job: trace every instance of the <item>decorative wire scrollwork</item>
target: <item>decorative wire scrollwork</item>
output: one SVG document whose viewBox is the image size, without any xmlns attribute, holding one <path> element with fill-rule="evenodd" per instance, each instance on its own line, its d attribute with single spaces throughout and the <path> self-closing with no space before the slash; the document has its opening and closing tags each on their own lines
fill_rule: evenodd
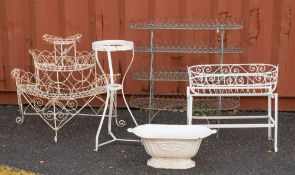
<svg viewBox="0 0 295 175">
<path fill-rule="evenodd" d="M 120 127 L 122 127 L 126 126 L 126 121 L 124 120 L 118 120 L 116 117 L 116 125 Z"/>
<path fill-rule="evenodd" d="M 22 117 L 17 117 L 16 119 L 16 123 L 21 124 L 24 122 L 24 118 Z"/>
<path fill-rule="evenodd" d="M 271 93 L 276 90 L 278 75 L 278 66 L 274 65 L 266 64 L 216 64 L 214 65 L 200 65 L 192 66 L 188 68 L 190 84 L 190 87 L 193 93 L 204 94 L 241 94 L 245 93 L 258 94 Z"/>
</svg>

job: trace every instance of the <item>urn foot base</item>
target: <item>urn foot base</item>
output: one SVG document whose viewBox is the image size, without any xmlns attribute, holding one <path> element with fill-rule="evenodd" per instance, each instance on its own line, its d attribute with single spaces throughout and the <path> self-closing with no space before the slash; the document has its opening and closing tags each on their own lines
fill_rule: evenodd
<svg viewBox="0 0 295 175">
<path fill-rule="evenodd" d="M 186 169 L 190 168 L 195 167 L 195 163 L 194 161 L 190 159 L 172 158 L 152 158 L 148 160 L 147 165 L 155 168 L 172 169 Z"/>
</svg>

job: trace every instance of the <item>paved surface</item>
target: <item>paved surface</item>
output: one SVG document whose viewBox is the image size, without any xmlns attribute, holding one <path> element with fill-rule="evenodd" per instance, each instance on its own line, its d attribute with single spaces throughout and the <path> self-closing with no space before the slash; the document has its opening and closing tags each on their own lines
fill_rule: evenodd
<svg viewBox="0 0 295 175">
<path fill-rule="evenodd" d="M 66 125 L 61 131 L 59 135 L 57 144 L 53 142 L 53 132 L 38 116 L 31 116 L 27 117 L 24 123 L 20 125 L 15 123 L 15 119 L 19 114 L 16 106 L 0 106 L 0 165 L 14 167 L 37 173 L 46 174 L 62 175 L 67 174 L 100 174 L 104 175 L 134 174 L 138 175 L 145 174 L 195 174 L 211 175 L 220 174 L 232 175 L 241 174 L 277 174 L 282 175 L 286 174 L 295 175 L 295 113 L 280 113 L 279 130 L 279 153 L 272 152 L 273 148 L 273 142 L 267 140 L 267 129 L 221 129 L 218 140 L 215 136 L 210 136 L 203 141 L 197 156 L 192 159 L 196 161 L 196 167 L 186 170 L 160 170 L 149 167 L 145 164 L 149 158 L 144 149 L 139 143 L 114 143 L 100 148 L 98 152 L 94 152 L 94 140 L 99 120 L 93 117 L 79 117 L 74 119 Z M 161 113 L 156 120 L 157 123 L 185 123 L 185 113 Z M 135 115 L 138 117 L 139 123 L 146 123 L 146 113 L 134 110 Z M 133 137 L 126 132 L 126 128 L 120 129 L 116 129 L 121 137 Z M 123 118 L 127 116 L 126 110 L 119 110 L 119 115 Z M 102 139 L 104 140 L 108 138 L 106 133 L 102 133 Z M 132 121 L 126 120 L 130 125 Z"/>
</svg>

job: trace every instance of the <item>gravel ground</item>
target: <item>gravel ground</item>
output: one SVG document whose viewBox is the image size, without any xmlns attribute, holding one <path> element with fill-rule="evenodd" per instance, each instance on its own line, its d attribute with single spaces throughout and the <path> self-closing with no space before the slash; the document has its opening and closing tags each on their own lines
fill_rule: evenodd
<svg viewBox="0 0 295 175">
<path fill-rule="evenodd" d="M 154 175 L 159 174 L 187 174 L 220 175 L 224 174 L 228 175 L 233 174 L 280 174 L 278 175 L 290 174 L 295 175 L 295 149 L 294 145 L 295 141 L 295 113 L 279 113 L 279 153 L 273 153 L 273 142 L 267 140 L 267 129 L 222 129 L 219 133 L 219 138 L 212 136 L 204 139 L 197 156 L 192 159 L 196 161 L 196 167 L 186 170 L 169 170 L 155 169 L 145 165 L 149 157 L 140 143 L 124 143 L 116 142 L 100 148 L 98 152 L 93 152 L 96 131 L 99 123 L 99 119 L 94 117 L 77 117 L 63 127 L 59 134 L 58 143 L 53 142 L 53 132 L 38 116 L 28 116 L 23 124 L 16 124 L 15 119 L 19 114 L 16 106 L 0 106 L 0 164 L 19 168 L 43 174 L 49 174 L 60 175 L 73 174 L 77 175 L 100 174 L 105 175 L 134 174 L 138 175 L 145 174 L 150 174 Z M 161 112 L 154 122 L 158 123 L 169 123 L 184 124 L 186 120 L 185 113 L 171 113 Z M 140 124 L 147 123 L 147 113 L 133 110 Z M 121 128 L 114 127 L 117 135 L 126 138 L 135 138 L 125 131 L 127 127 Z M 127 117 L 128 115 L 127 110 L 121 109 L 118 112 L 120 117 L 127 118 L 128 126 L 132 127 L 131 121 Z M 107 140 L 106 125 L 104 125 L 101 140 Z"/>
</svg>

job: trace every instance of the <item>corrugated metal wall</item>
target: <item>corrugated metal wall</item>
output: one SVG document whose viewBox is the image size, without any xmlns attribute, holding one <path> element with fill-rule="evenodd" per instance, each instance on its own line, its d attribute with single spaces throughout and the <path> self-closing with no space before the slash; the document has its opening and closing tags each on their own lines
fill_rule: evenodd
<svg viewBox="0 0 295 175">
<path fill-rule="evenodd" d="M 15 91 L 15 84 L 10 75 L 10 71 L 15 67 L 21 68 L 33 72 L 32 60 L 28 52 L 28 48 L 51 49 L 40 38 L 45 33 L 64 37 L 77 33 L 82 33 L 83 37 L 79 45 L 79 50 L 91 50 L 91 42 L 95 40 L 108 39 L 121 39 L 132 40 L 141 44 L 149 42 L 149 32 L 130 29 L 130 21 L 135 20 L 154 18 L 211 18 L 220 17 L 230 19 L 244 20 L 244 30 L 226 32 L 226 43 L 241 43 L 245 51 L 241 54 L 226 54 L 224 59 L 226 63 L 264 63 L 279 64 L 280 68 L 279 83 L 278 89 L 281 97 L 289 98 L 295 98 L 295 6 L 295 0 L 289 0 L 202 0 L 0 0 L 0 93 L 1 103 L 15 103 L 16 99 L 6 98 Z M 159 67 L 172 67 L 203 63 L 218 63 L 218 56 L 210 54 L 157 54 L 155 64 Z M 156 31 L 155 36 L 155 41 L 162 42 L 198 42 L 219 41 L 216 33 L 212 31 Z M 185 84 L 179 83 L 157 83 L 157 93 L 184 93 Z M 129 78 L 126 84 L 126 93 L 142 93 L 148 89 L 148 82 L 136 81 Z M 137 53 L 133 70 L 147 69 L 149 65 L 149 55 Z M 124 57 L 125 54 L 120 54 L 115 64 L 117 71 L 124 71 L 129 61 L 128 57 Z M 285 103 L 290 106 L 290 99 Z M 294 105 L 288 108 L 295 109 Z M 291 100 L 293 104 L 295 100 Z"/>
</svg>

